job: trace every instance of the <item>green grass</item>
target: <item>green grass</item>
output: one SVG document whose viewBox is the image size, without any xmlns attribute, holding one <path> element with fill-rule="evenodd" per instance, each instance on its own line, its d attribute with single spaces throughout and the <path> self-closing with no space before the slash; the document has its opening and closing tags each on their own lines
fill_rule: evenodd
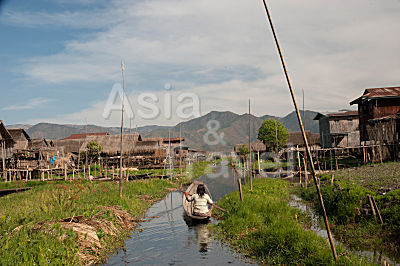
<svg viewBox="0 0 400 266">
<path fill-rule="evenodd" d="M 118 205 L 135 217 L 142 217 L 153 202 L 165 196 L 170 188 L 176 188 L 180 185 L 211 171 L 208 162 L 201 162 L 194 164 L 189 170 L 191 172 L 178 180 L 147 179 L 123 183 L 123 198 L 119 198 L 119 187 L 117 182 L 92 182 L 83 180 L 48 182 L 35 181 L 25 182 L 21 181 L 5 183 L 0 183 L 3 188 L 33 186 L 32 190 L 20 193 L 8 195 L 0 198 L 0 265 L 64 264 L 77 265 L 84 263 L 80 258 L 77 242 L 77 235 L 69 231 L 65 232 L 60 228 L 56 228 L 52 234 L 33 229 L 35 225 L 64 218 L 81 215 L 85 217 L 92 217 L 101 212 L 101 207 Z M 114 249 L 123 244 L 125 239 L 129 236 L 129 232 L 122 232 L 119 236 L 110 237 L 99 231 L 97 234 L 102 240 L 103 249 L 101 253 L 96 255 L 100 261 L 105 259 Z M 22 225 L 21 231 L 13 232 L 13 230 Z M 60 239 L 62 235 L 67 236 Z"/>
<path fill-rule="evenodd" d="M 155 179 L 125 183 L 123 187 L 123 199 L 119 197 L 118 183 L 109 182 L 105 183 L 87 182 L 78 181 L 43 185 L 26 192 L 11 195 L 0 198 L 0 203 L 2 207 L 0 211 L 0 247 L 2 251 L 0 255 L 0 261 L 6 265 L 37 264 L 43 264 L 57 262 L 64 264 L 79 264 L 78 252 L 79 248 L 74 240 L 75 235 L 71 234 L 62 241 L 53 236 L 40 231 L 30 230 L 30 226 L 45 221 L 52 221 L 73 216 L 82 215 L 89 218 L 99 212 L 101 206 L 107 206 L 118 205 L 128 211 L 131 215 L 141 217 L 152 202 L 143 200 L 139 196 L 148 195 L 155 199 L 161 199 L 167 192 L 167 188 L 175 187 L 170 181 Z M 23 229 L 15 234 L 11 235 L 12 230 L 20 225 L 24 225 Z M 112 245 L 113 241 L 122 240 L 117 237 L 105 245 Z"/>
<path fill-rule="evenodd" d="M 370 190 L 374 192 L 382 192 L 395 189 L 400 189 L 400 162 L 388 162 L 381 164 L 372 164 L 360 167 L 355 168 L 351 168 L 334 171 L 332 172 L 337 180 L 345 181 L 353 185 L 361 186 Z"/>
<path fill-rule="evenodd" d="M 334 171 L 335 178 L 333 186 L 331 183 L 331 175 L 323 175 L 321 178 L 321 190 L 324 200 L 326 211 L 336 238 L 351 248 L 365 250 L 383 250 L 385 253 L 393 255 L 394 259 L 400 260 L 400 189 L 396 189 L 399 185 L 399 177 L 400 163 L 396 162 L 364 166 L 357 168 Z M 303 199 L 313 203 L 317 212 L 322 213 L 318 200 L 315 187 L 312 186 L 306 189 L 298 187 L 297 192 Z M 372 195 L 376 200 L 384 222 L 383 226 L 376 223 L 372 215 L 368 195 Z M 381 193 L 385 190 L 385 194 Z"/>
<path fill-rule="evenodd" d="M 220 220 L 215 229 L 218 236 L 227 241 L 235 248 L 239 251 L 248 255 L 248 256 L 260 259 L 263 263 L 270 264 L 277 264 L 316 265 L 320 264 L 327 265 L 334 264 L 334 262 L 328 242 L 311 231 L 304 229 L 305 224 L 303 220 L 298 218 L 303 216 L 298 209 L 292 208 L 288 205 L 289 193 L 289 183 L 282 180 L 270 179 L 256 179 L 253 183 L 253 191 L 249 191 L 249 186 L 244 186 L 244 201 L 240 202 L 238 191 L 228 195 L 218 203 L 221 207 L 227 209 L 227 213 L 221 213 Z M 342 254 L 339 258 L 338 264 L 346 264 L 351 265 L 360 264 L 364 264 L 363 259 L 347 253 L 343 253 L 342 247 L 337 247 L 338 254 Z"/>
</svg>

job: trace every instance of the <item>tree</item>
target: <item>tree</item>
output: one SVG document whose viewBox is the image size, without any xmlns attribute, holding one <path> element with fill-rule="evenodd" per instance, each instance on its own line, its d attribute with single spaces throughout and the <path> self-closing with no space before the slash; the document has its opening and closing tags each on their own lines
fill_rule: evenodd
<svg viewBox="0 0 400 266">
<path fill-rule="evenodd" d="M 262 141 L 266 146 L 276 153 L 282 148 L 286 146 L 288 139 L 289 134 L 287 130 L 283 124 L 279 121 L 272 119 L 266 119 L 263 123 L 259 129 L 258 134 L 258 139 Z"/>
<path fill-rule="evenodd" d="M 93 161 L 98 159 L 99 154 L 103 149 L 103 148 L 100 144 L 95 141 L 90 141 L 87 145 L 87 150 L 88 156 L 90 163 Z"/>
<path fill-rule="evenodd" d="M 239 146 L 238 151 L 240 157 L 244 162 L 244 160 L 247 156 L 249 154 L 249 150 L 247 145 L 244 144 L 244 145 Z"/>
</svg>

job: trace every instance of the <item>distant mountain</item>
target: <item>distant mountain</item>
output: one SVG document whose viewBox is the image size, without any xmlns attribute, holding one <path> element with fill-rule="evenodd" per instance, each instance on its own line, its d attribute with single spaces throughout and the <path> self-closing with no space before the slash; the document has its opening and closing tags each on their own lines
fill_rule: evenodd
<svg viewBox="0 0 400 266">
<path fill-rule="evenodd" d="M 305 110 L 304 115 L 303 117 L 303 112 L 299 112 L 302 118 L 303 124 L 306 130 L 310 130 L 313 133 L 319 133 L 319 122 L 315 120 L 313 120 L 318 113 L 313 111 Z M 295 111 L 294 111 L 282 118 L 280 118 L 280 120 L 285 127 L 290 131 L 300 131 L 300 129 Z"/>
<path fill-rule="evenodd" d="M 111 134 L 120 134 L 120 127 L 104 127 L 93 125 L 73 125 L 65 124 L 67 125 L 60 124 L 44 123 L 40 123 L 35 125 L 28 128 L 27 133 L 33 138 L 61 139 L 67 137 L 72 134 L 81 133 L 105 132 L 109 132 Z M 162 128 L 162 127 L 154 125 L 146 126 L 140 128 L 140 133 L 146 133 L 150 132 L 155 129 Z M 129 129 L 125 129 L 124 132 L 127 133 L 131 130 Z M 133 132 L 136 129 L 132 129 Z"/>
<path fill-rule="evenodd" d="M 30 129 L 28 128 L 32 127 L 32 125 L 26 124 L 16 124 L 12 125 L 7 125 L 6 127 L 9 129 L 16 129 L 21 128 L 25 130 Z"/>
<path fill-rule="evenodd" d="M 171 137 L 177 137 L 180 133 L 180 129 L 185 139 L 185 145 L 194 148 L 212 151 L 231 151 L 236 143 L 248 143 L 248 114 L 239 115 L 228 111 L 222 112 L 212 111 L 204 116 L 180 123 L 172 127 L 152 125 L 138 128 L 138 132 L 144 137 L 167 137 L 169 128 Z M 61 139 L 75 133 L 98 132 L 108 132 L 111 134 L 119 134 L 121 128 L 117 127 L 102 127 L 94 125 L 68 125 L 45 123 L 40 123 L 26 128 L 28 134 L 33 138 Z M 289 131 L 299 131 L 296 113 L 293 112 L 282 118 L 268 115 L 258 117 L 251 115 L 251 141 L 257 139 L 258 130 L 264 120 L 269 118 L 274 119 L 279 119 Z M 310 130 L 315 133 L 319 133 L 318 122 L 313 120 L 317 113 L 312 111 L 305 111 L 303 120 L 306 130 Z M 218 143 L 216 136 L 223 141 Z M 125 129 L 126 133 L 130 129 Z"/>
</svg>

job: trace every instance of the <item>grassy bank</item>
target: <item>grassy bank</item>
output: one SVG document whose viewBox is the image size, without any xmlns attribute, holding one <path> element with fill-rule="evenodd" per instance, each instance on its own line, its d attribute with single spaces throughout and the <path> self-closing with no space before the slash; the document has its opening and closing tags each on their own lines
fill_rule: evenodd
<svg viewBox="0 0 400 266">
<path fill-rule="evenodd" d="M 140 222 L 145 212 L 154 202 L 159 200 L 163 197 L 172 189 L 176 188 L 180 185 L 209 171 L 207 162 L 200 162 L 191 167 L 190 173 L 178 180 L 169 180 L 151 179 L 128 182 L 123 184 L 123 198 L 119 198 L 119 187 L 117 182 L 91 182 L 84 180 L 49 182 L 32 181 L 35 185 L 32 190 L 6 196 L 0 198 L 0 261 L 2 265 L 62 264 L 71 264 L 76 265 L 104 261 L 117 247 L 121 246 L 134 228 L 136 223 Z M 18 187 L 24 185 L 13 182 L 6 185 L 9 187 Z"/>
<path fill-rule="evenodd" d="M 321 178 L 321 188 L 328 217 L 332 224 L 331 228 L 335 235 L 335 238 L 352 248 L 364 250 L 367 249 L 383 252 L 399 261 L 400 243 L 400 163 L 394 162 L 381 164 L 369 165 L 351 169 L 345 169 L 333 172 L 335 182 L 331 185 L 331 175 L 323 175 Z M 314 186 L 307 189 L 303 188 L 299 188 L 299 195 L 304 199 L 313 203 L 317 211 L 321 213 L 315 191 Z M 370 204 L 368 199 L 368 195 L 373 196 L 376 200 L 384 222 L 383 225 L 376 223 L 372 213 Z"/>
<path fill-rule="evenodd" d="M 244 186 L 244 201 L 240 202 L 238 191 L 228 195 L 219 202 L 220 207 L 227 209 L 227 213 L 220 213 L 219 222 L 215 227 L 216 232 L 218 236 L 227 241 L 235 248 L 242 253 L 259 259 L 266 264 L 306 264 L 310 265 L 321 264 L 332 264 L 334 263 L 328 242 L 311 231 L 303 229 L 308 225 L 307 218 L 298 210 L 290 207 L 288 203 L 289 195 L 289 183 L 282 180 L 270 179 L 258 179 L 253 181 L 253 191 L 249 191 L 249 186 Z M 345 254 L 341 250 L 338 246 L 338 254 L 342 254 L 339 259 L 338 264 L 358 264 L 362 263 L 361 259 Z"/>
</svg>

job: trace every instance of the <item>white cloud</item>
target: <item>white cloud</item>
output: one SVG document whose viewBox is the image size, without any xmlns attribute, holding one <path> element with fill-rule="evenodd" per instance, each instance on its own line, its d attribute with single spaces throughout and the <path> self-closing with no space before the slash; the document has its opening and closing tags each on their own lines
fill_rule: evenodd
<svg viewBox="0 0 400 266">
<path fill-rule="evenodd" d="M 86 24 L 103 29 L 88 36 L 67 42 L 64 51 L 54 55 L 31 58 L 20 69 L 29 78 L 49 83 L 84 82 L 115 82 L 120 80 L 119 63 L 122 57 L 128 63 L 126 72 L 128 84 L 132 84 L 135 80 L 147 78 L 160 83 L 160 67 L 167 71 L 177 65 L 179 70 L 172 79 L 191 85 L 183 89 L 199 94 L 202 100 L 202 113 L 218 109 L 246 112 L 245 103 L 248 98 L 253 98 L 255 113 L 284 115 L 293 109 L 261 1 L 201 0 L 152 0 L 135 2 L 124 0 L 111 2 L 107 9 L 80 13 L 45 14 L 44 19 L 37 15 L 13 19 L 15 23 L 41 25 L 47 18 L 52 23 L 74 27 Z M 365 87 L 399 85 L 400 39 L 398 32 L 400 4 L 397 0 L 378 1 L 374 0 L 329 1 L 311 0 L 297 1 L 291 0 L 268 1 L 294 86 L 298 96 L 304 88 L 306 97 L 306 108 L 321 111 L 348 108 L 348 102 L 360 95 Z M 102 101 L 85 110 L 61 118 L 72 121 L 87 114 L 89 120 L 100 124 L 117 123 L 99 120 Z M 153 122 L 163 124 L 172 122 L 161 119 Z M 223 79 L 214 81 L 215 75 Z M 244 76 L 237 77 L 242 69 Z M 187 76 L 194 76 L 190 81 Z"/>
<path fill-rule="evenodd" d="M 2 110 L 7 111 L 22 110 L 26 110 L 30 109 L 39 108 L 44 104 L 51 102 L 51 99 L 40 97 L 36 98 L 34 98 L 29 100 L 26 104 L 22 104 L 12 105 L 2 108 Z"/>
</svg>

